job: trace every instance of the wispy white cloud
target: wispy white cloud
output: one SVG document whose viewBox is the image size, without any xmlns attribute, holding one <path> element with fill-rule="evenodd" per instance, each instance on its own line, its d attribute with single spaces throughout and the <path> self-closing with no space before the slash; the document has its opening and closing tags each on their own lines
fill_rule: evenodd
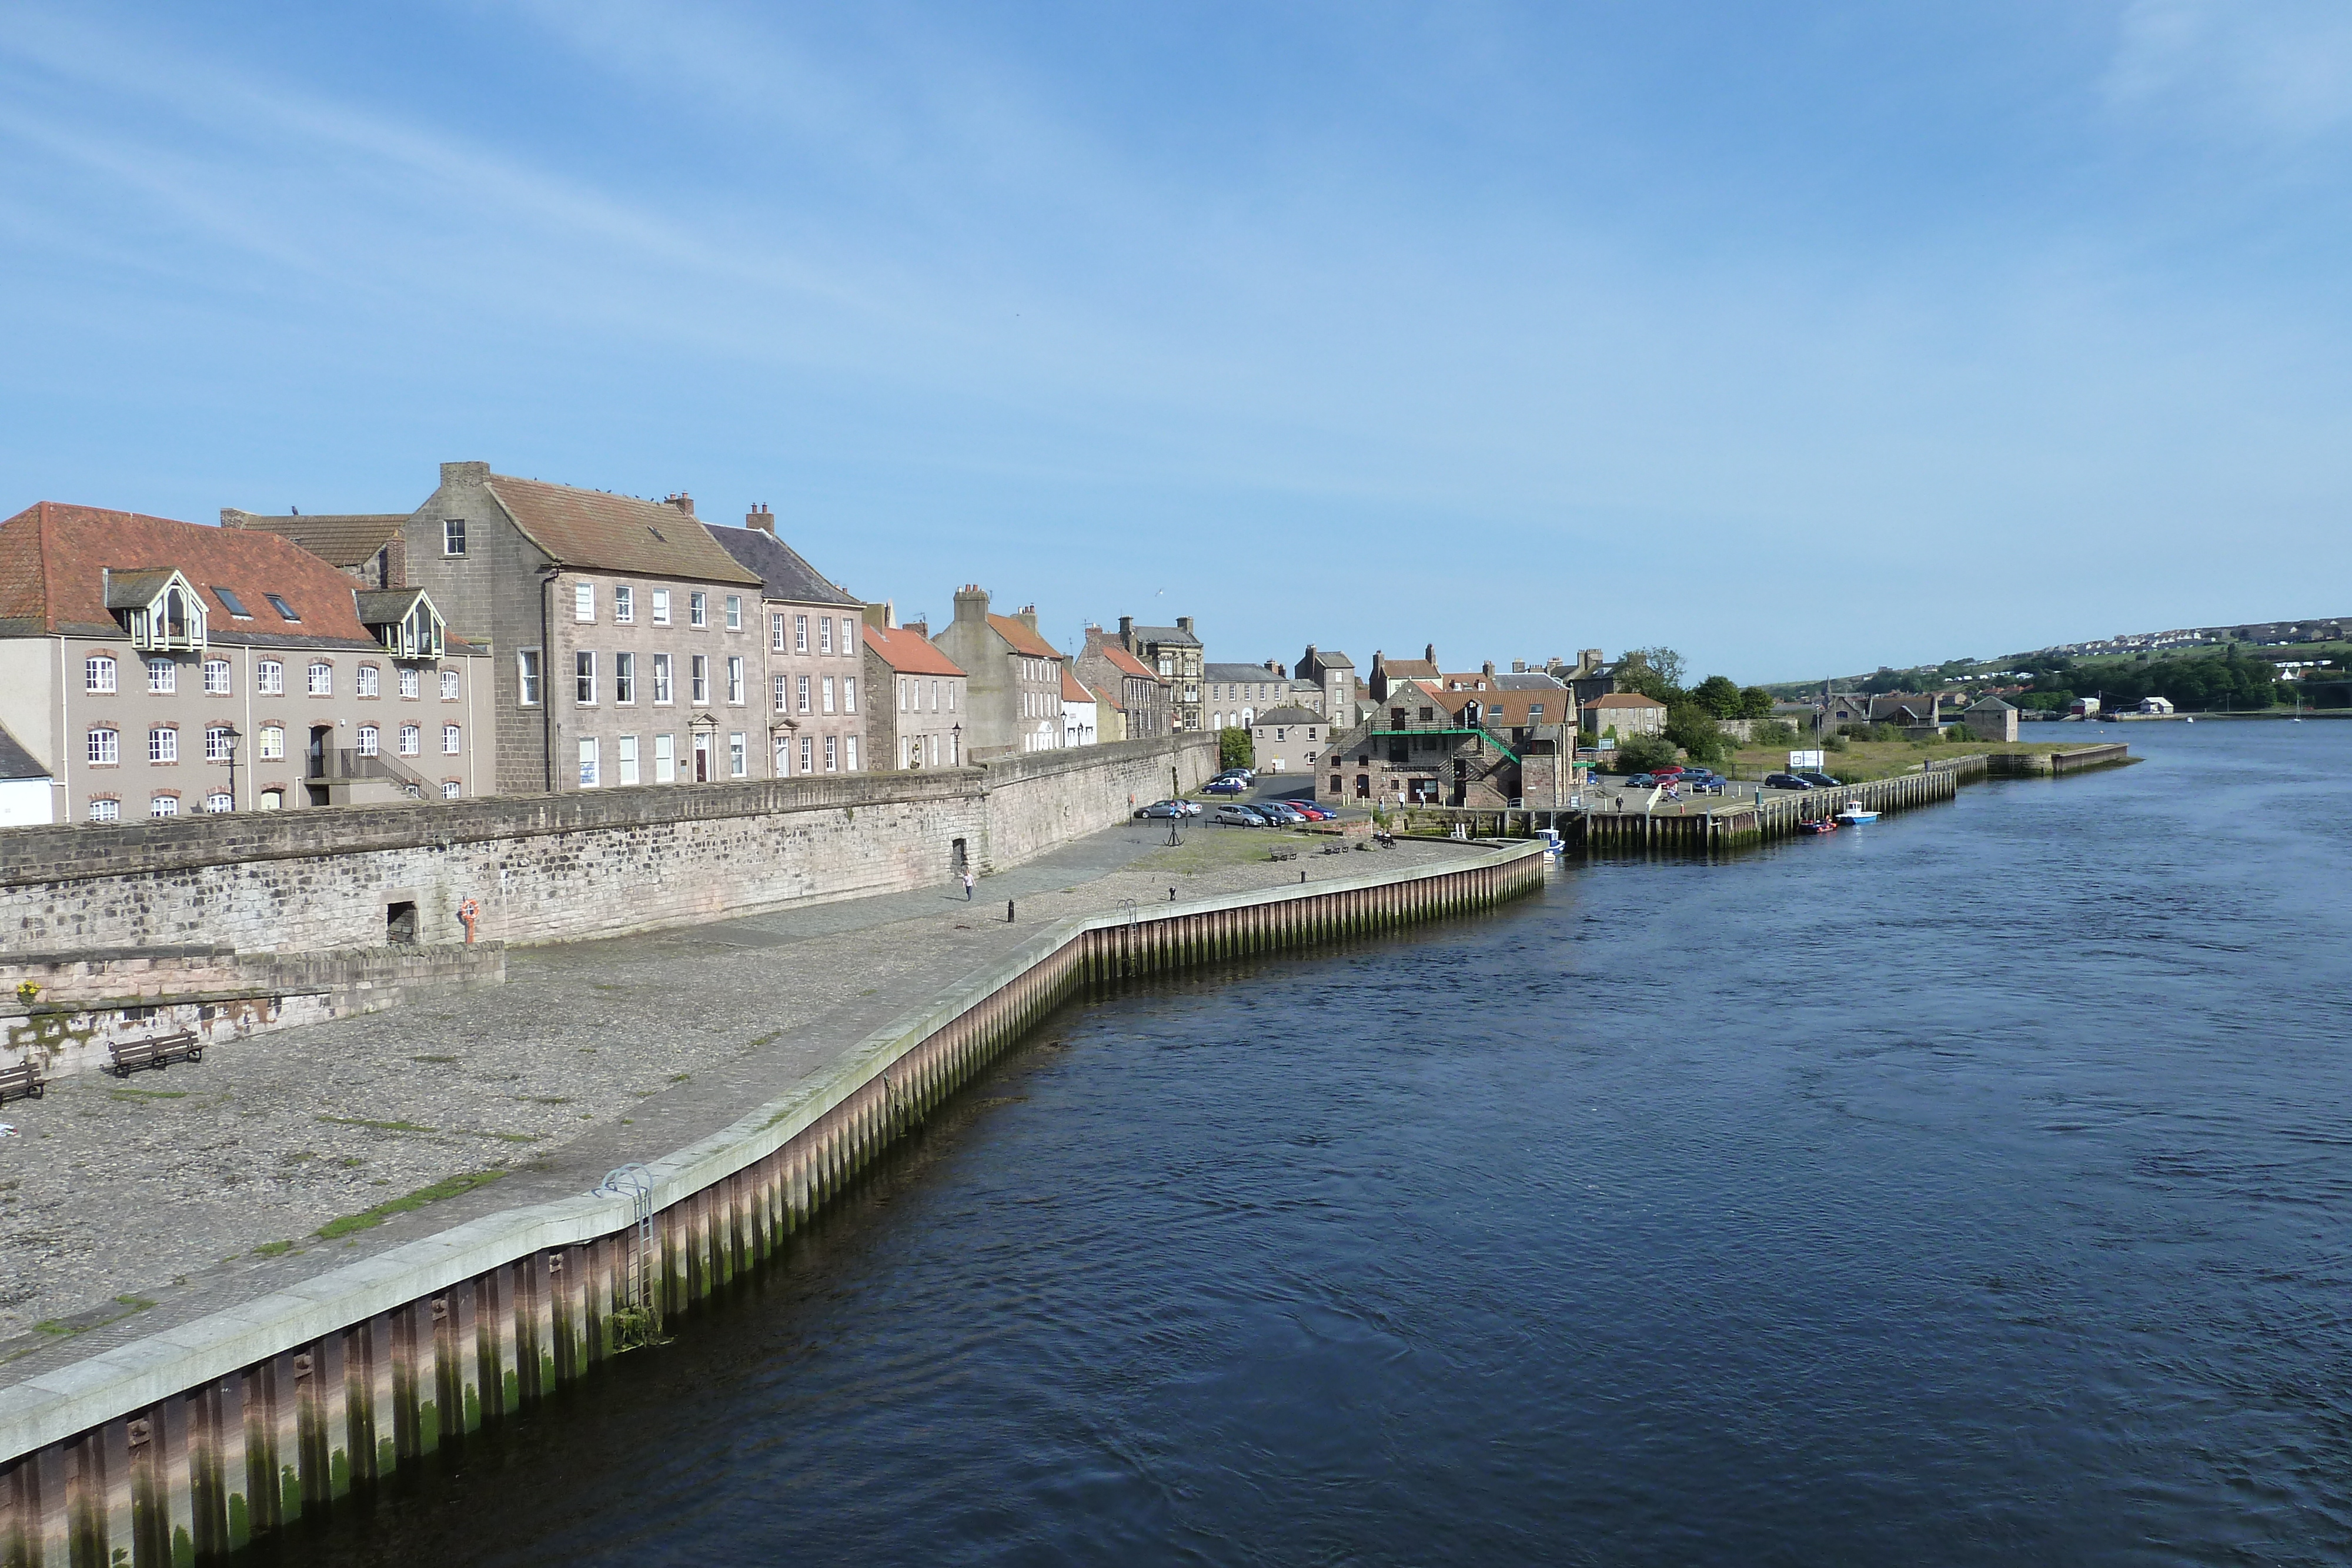
<svg viewBox="0 0 2352 1568">
<path fill-rule="evenodd" d="M 2241 137 L 2296 142 L 2340 130 L 2352 120 L 2352 11 L 2336 0 L 2132 0 L 2123 13 L 2116 47 L 2103 86 L 2110 104 L 2124 110 L 2189 116 L 2206 129 Z"/>
</svg>

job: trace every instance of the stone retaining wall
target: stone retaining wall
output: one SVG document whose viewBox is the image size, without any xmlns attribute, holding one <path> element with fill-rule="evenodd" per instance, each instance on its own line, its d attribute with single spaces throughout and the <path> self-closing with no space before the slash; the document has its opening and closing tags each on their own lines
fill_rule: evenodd
<svg viewBox="0 0 2352 1568">
<path fill-rule="evenodd" d="M 1190 789 L 1215 770 L 1214 737 L 1181 735 L 1012 758 L 981 768 L 684 787 L 656 786 L 403 806 L 188 817 L 133 823 L 47 826 L 0 831 L 0 952 L 220 945 L 247 952 L 314 952 L 384 945 L 393 914 L 413 905 L 415 942 L 462 942 L 461 905 L 473 900 L 480 936 L 522 944 L 582 939 L 947 882 L 959 847 L 975 870 L 1011 864 L 1125 818 L 1130 793 L 1165 794 L 1171 769 Z"/>
<path fill-rule="evenodd" d="M 152 1034 L 193 1030 L 207 1044 L 273 1029 L 377 1010 L 425 995 L 500 984 L 506 976 L 503 943 L 356 949 L 308 954 L 242 954 L 218 946 L 0 956 L 0 1069 L 34 1061 L 47 1080 L 104 1068 L 110 1044 Z"/>
</svg>

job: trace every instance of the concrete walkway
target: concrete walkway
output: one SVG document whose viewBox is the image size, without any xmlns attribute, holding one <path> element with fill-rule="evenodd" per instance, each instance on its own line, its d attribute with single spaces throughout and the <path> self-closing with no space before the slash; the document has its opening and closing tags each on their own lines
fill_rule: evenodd
<svg viewBox="0 0 2352 1568">
<path fill-rule="evenodd" d="M 119 1082 L 99 1074 L 58 1082 L 47 1099 L 6 1107 L 20 1134 L 0 1142 L 0 1383 L 14 1381 L 487 1212 L 592 1188 L 612 1166 L 667 1154 L 725 1124 L 1060 916 L 1232 892 L 1458 857 L 1475 846 L 1408 842 L 1374 853 L 1315 853 L 1324 840 L 1187 823 L 1183 847 L 1167 847 L 1168 823 L 1156 820 L 1109 830 L 981 883 L 971 904 L 955 888 L 887 895 L 609 941 L 514 951 L 506 987 L 447 1000 L 277 1032 L 207 1052 L 205 1062 Z M 328 1242 L 320 1227 L 458 1176 L 486 1171 L 498 1179 Z M 1305 852 L 1293 862 L 1267 859 L 1276 847 Z"/>
</svg>

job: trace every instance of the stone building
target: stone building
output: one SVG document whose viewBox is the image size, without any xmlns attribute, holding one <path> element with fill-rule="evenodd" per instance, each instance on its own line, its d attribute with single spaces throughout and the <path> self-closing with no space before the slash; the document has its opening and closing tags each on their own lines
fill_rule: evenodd
<svg viewBox="0 0 2352 1568">
<path fill-rule="evenodd" d="M 1311 682 L 1293 681 L 1280 666 L 1270 660 L 1262 664 L 1204 664 L 1202 669 L 1202 701 L 1208 712 L 1207 727 L 1213 731 L 1227 727 L 1254 728 L 1256 714 L 1276 706 L 1303 706 L 1320 712 L 1324 699 L 1322 689 Z"/>
<path fill-rule="evenodd" d="M 1121 644 L 1148 666 L 1166 684 L 1170 731 L 1202 731 L 1206 726 L 1202 687 L 1204 654 L 1192 617 L 1178 617 L 1173 627 L 1139 626 L 1131 617 L 1121 616 L 1118 634 Z"/>
<path fill-rule="evenodd" d="M 761 620 L 765 628 L 761 689 L 766 713 L 765 746 L 772 776 L 779 778 L 854 772 L 877 764 L 863 753 L 870 715 L 861 712 L 860 680 L 866 680 L 869 707 L 875 689 L 866 676 L 863 603 L 825 579 L 776 533 L 772 513 L 761 506 L 748 513 L 743 528 L 703 525 L 735 562 L 761 578 Z"/>
<path fill-rule="evenodd" d="M 492 717 L 481 652 L 449 635 L 434 597 L 417 589 L 376 591 L 269 531 L 209 527 L 100 508 L 41 503 L 0 524 L 0 721 L 53 780 L 52 821 L 63 822 L 475 796 L 494 788 L 485 752 Z"/>
<path fill-rule="evenodd" d="M 1253 746 L 1253 767 L 1260 775 L 1312 776 L 1318 761 L 1329 744 L 1332 731 L 1321 713 L 1298 705 L 1276 706 L 1255 715 L 1250 728 Z"/>
<path fill-rule="evenodd" d="M 1084 645 L 1075 665 L 1081 682 L 1119 710 L 1124 733 L 1117 738 L 1144 738 L 1170 733 L 1169 683 L 1118 641 L 1108 637 L 1100 626 L 1089 625 L 1086 630 Z"/>
<path fill-rule="evenodd" d="M 1297 678 L 1318 686 L 1322 692 L 1320 709 L 1330 722 L 1347 728 L 1361 722 L 1364 716 L 1363 685 L 1349 657 L 1341 652 L 1321 650 L 1310 643 L 1293 669 Z"/>
<path fill-rule="evenodd" d="M 1421 804 L 1502 809 L 1519 798 L 1522 779 L 1520 751 L 1482 727 L 1466 724 L 1432 682 L 1391 680 L 1387 697 L 1361 726 L 1340 733 L 1328 746 L 1316 774 L 1318 798 L 1327 803 L 1373 805 Z"/>
<path fill-rule="evenodd" d="M 988 591 L 969 584 L 956 593 L 954 619 L 931 641 L 965 673 L 968 708 L 963 748 L 969 760 L 982 760 L 1003 755 L 1059 749 L 1062 745 L 1062 669 L 1066 658 L 1038 634 L 1034 604 L 1011 616 L 990 613 Z"/>
<path fill-rule="evenodd" d="M 1594 698 L 1581 706 L 1580 727 L 1597 737 L 1627 739 L 1638 735 L 1653 735 L 1664 732 L 1668 714 L 1667 705 L 1638 693 L 1614 693 Z"/>
<path fill-rule="evenodd" d="M 2016 742 L 2019 737 L 2019 710 L 2002 699 L 1988 695 L 1969 706 L 1962 715 L 1962 719 L 1971 735 L 1979 739 L 1996 742 Z"/>
<path fill-rule="evenodd" d="M 964 766 L 962 717 L 965 708 L 965 672 L 926 638 L 927 626 L 896 626 L 888 605 L 867 605 L 862 630 L 868 708 L 866 718 L 870 768 L 904 769 Z"/>
<path fill-rule="evenodd" d="M 688 496 L 658 502 L 491 473 L 486 462 L 443 463 L 439 488 L 402 526 L 407 580 L 428 590 L 457 634 L 490 649 L 498 791 L 514 793 L 761 777 L 768 770 L 760 576 L 737 563 L 696 518 Z"/>
<path fill-rule="evenodd" d="M 220 526 L 273 533 L 330 562 L 369 587 L 381 590 L 408 587 L 403 531 L 409 514 L 302 515 L 297 512 L 284 517 L 257 515 L 234 508 L 220 509 Z"/>
<path fill-rule="evenodd" d="M 1391 685 L 1399 681 L 1441 681 L 1441 674 L 1433 643 L 1427 645 L 1423 659 L 1388 661 L 1383 651 L 1376 650 L 1368 685 L 1374 705 L 1388 701 Z"/>
</svg>

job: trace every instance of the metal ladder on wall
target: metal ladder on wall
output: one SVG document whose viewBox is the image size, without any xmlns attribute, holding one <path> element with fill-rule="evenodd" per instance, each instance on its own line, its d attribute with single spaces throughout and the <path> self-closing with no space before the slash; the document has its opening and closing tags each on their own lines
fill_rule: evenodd
<svg viewBox="0 0 2352 1568">
<path fill-rule="evenodd" d="M 662 1312 L 655 1281 L 653 1181 L 649 1170 L 642 1164 L 631 1164 L 610 1170 L 596 1190 L 630 1197 L 633 1210 L 627 1278 L 625 1282 L 625 1301 L 621 1338 L 625 1349 L 658 1341 Z"/>
</svg>

